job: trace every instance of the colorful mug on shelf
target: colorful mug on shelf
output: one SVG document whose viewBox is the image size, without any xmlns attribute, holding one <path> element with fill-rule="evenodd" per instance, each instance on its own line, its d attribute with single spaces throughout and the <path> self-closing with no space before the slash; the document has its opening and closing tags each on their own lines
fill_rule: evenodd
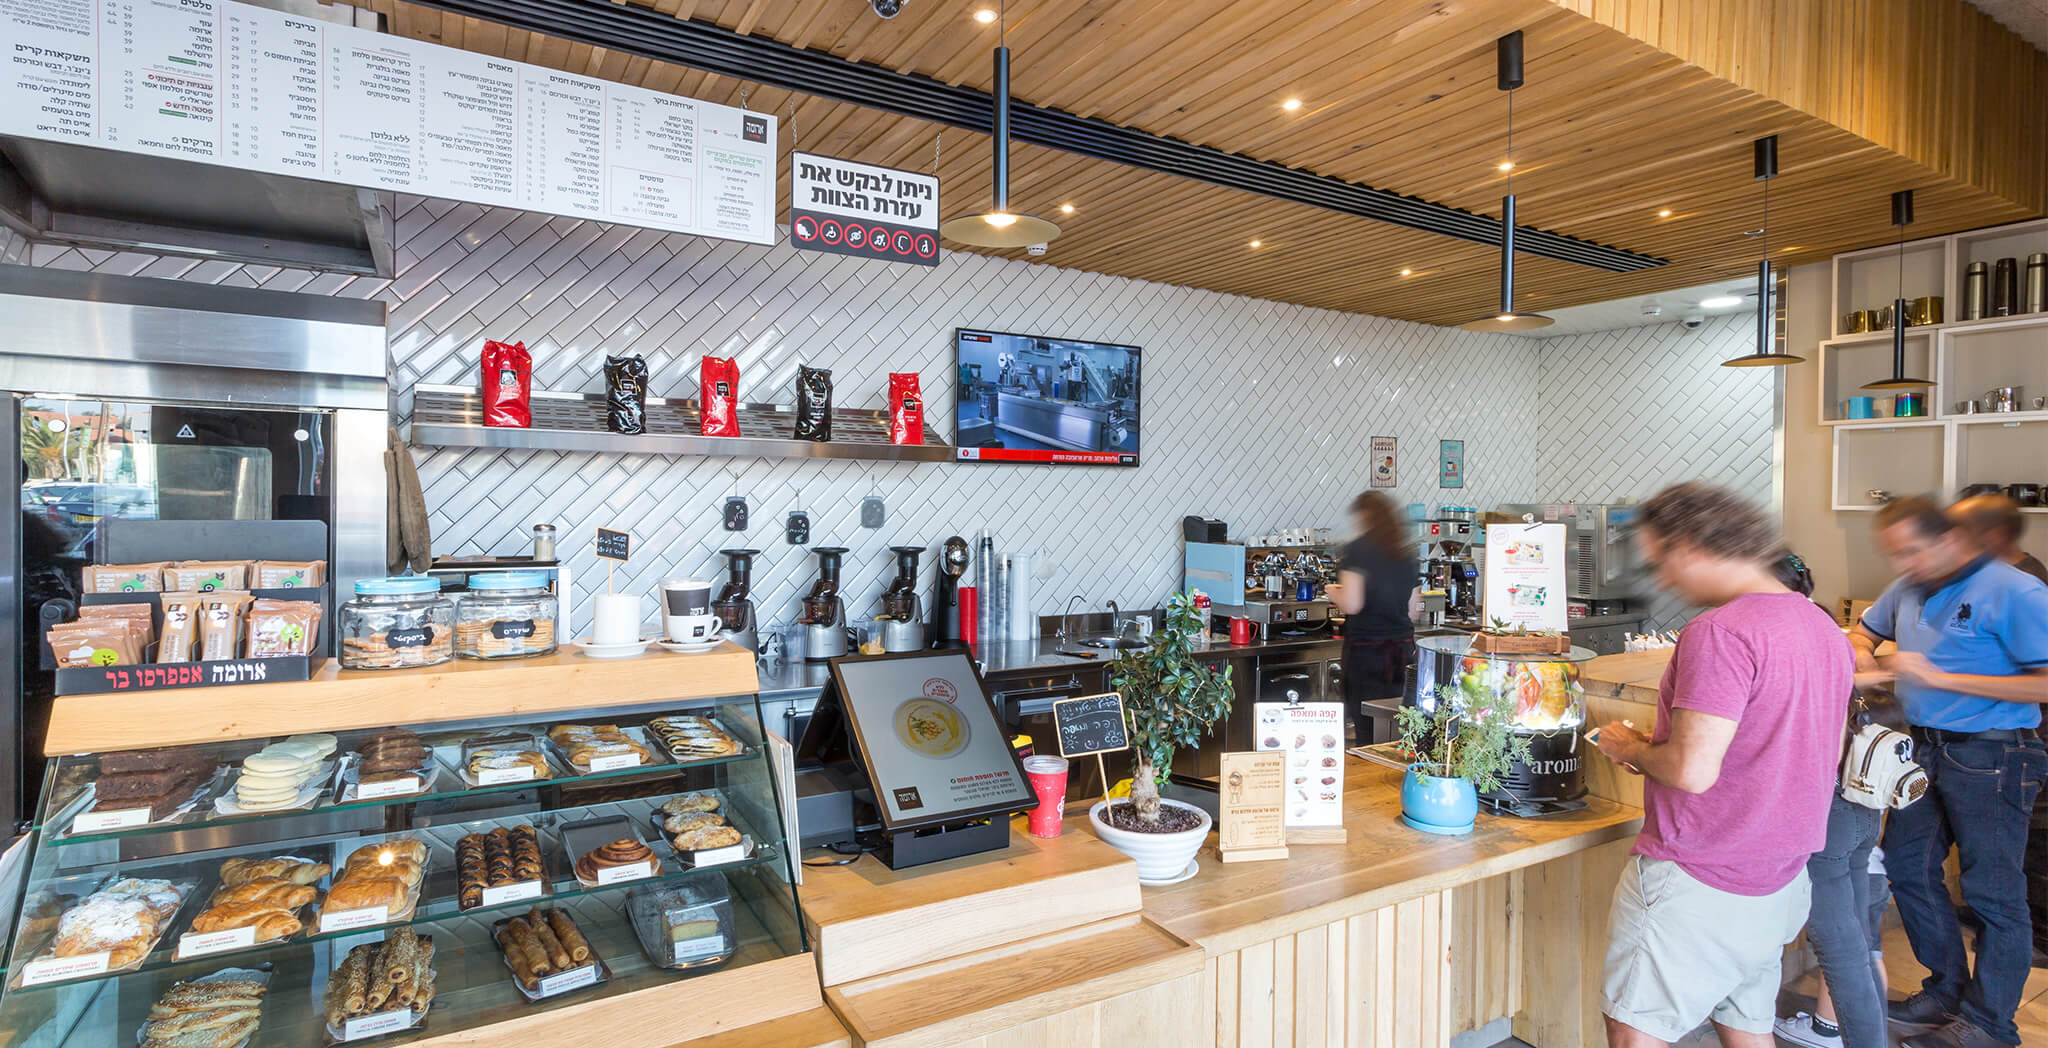
<svg viewBox="0 0 2048 1048">
<path fill-rule="evenodd" d="M 1842 417 L 1850 419 L 1867 419 L 1876 417 L 1876 398 L 1869 396 L 1849 397 L 1842 401 L 1841 408 Z"/>
<path fill-rule="evenodd" d="M 1924 393 L 1898 393 L 1893 399 L 1893 416 L 1899 418 L 1924 417 L 1928 412 Z"/>
</svg>

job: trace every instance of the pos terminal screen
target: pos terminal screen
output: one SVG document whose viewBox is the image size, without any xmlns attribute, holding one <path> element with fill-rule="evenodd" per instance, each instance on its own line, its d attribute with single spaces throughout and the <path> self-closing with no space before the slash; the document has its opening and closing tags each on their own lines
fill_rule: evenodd
<svg viewBox="0 0 2048 1048">
<path fill-rule="evenodd" d="M 836 688 L 857 737 L 885 829 L 897 830 L 1030 809 L 1037 802 L 971 659 L 962 651 L 832 660 Z"/>
</svg>

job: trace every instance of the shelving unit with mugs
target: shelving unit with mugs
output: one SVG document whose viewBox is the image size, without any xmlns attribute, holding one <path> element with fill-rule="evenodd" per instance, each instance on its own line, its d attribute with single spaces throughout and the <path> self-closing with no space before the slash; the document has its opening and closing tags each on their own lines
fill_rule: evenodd
<svg viewBox="0 0 2048 1048">
<path fill-rule="evenodd" d="M 1833 508 L 1843 511 L 1873 511 L 1893 496 L 1925 493 L 1947 498 L 1994 489 L 2013 496 L 2027 513 L 2048 515 L 2048 319 L 2048 219 L 1910 242 L 1903 247 L 1886 246 L 1838 255 L 1833 261 L 1833 334 L 1818 347 L 1819 421 L 1833 428 Z M 1901 292 L 1908 302 L 1905 371 L 1935 383 L 1921 390 L 1869 391 L 1863 385 L 1892 375 L 1891 299 Z"/>
</svg>

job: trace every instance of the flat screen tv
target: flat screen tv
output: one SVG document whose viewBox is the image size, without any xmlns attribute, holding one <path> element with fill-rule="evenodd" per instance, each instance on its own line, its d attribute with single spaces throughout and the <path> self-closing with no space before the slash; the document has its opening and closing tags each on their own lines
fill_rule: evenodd
<svg viewBox="0 0 2048 1048">
<path fill-rule="evenodd" d="M 960 328 L 956 330 L 957 393 L 955 415 L 956 458 L 962 462 L 1132 466 L 1139 465 L 1141 349 L 1133 346 Z"/>
</svg>

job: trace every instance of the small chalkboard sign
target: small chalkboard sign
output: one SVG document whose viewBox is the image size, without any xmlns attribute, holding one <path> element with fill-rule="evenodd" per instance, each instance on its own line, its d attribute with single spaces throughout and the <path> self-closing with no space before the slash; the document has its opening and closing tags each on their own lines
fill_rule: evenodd
<svg viewBox="0 0 2048 1048">
<path fill-rule="evenodd" d="M 595 552 L 597 557 L 613 561 L 624 562 L 629 559 L 630 532 L 601 528 L 596 530 L 596 541 Z"/>
<path fill-rule="evenodd" d="M 1060 756 L 1070 757 L 1127 750 L 1130 746 L 1123 702 L 1119 693 L 1112 692 L 1054 701 L 1053 712 Z"/>
</svg>

